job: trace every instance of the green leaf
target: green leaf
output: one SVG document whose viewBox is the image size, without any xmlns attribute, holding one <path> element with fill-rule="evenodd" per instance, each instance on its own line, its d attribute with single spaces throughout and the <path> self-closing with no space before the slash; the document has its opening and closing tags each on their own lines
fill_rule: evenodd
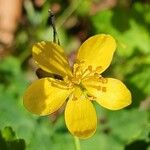
<svg viewBox="0 0 150 150">
<path fill-rule="evenodd" d="M 110 132 L 111 135 L 123 144 L 142 138 L 147 139 L 148 135 L 149 132 L 150 134 L 149 117 L 149 112 L 145 111 L 143 111 L 135 109 L 130 109 L 132 110 L 123 110 L 112 112 L 111 111 L 108 115 L 108 124 L 110 128 L 111 131 Z M 147 131 L 145 134 L 145 130 Z"/>
<path fill-rule="evenodd" d="M 146 54 L 150 53 L 149 50 L 150 43 L 149 28 L 149 22 L 146 18 L 150 15 L 150 6 L 148 5 L 138 4 L 137 2 L 132 9 L 128 9 L 120 8 L 117 7 L 112 10 L 107 10 L 101 11 L 91 18 L 91 21 L 93 25 L 93 30 L 97 33 L 106 33 L 111 34 L 117 39 L 118 43 L 118 51 L 117 51 L 120 56 L 131 56 L 133 52 L 135 52 L 137 47 L 139 49 L 144 53 Z"/>
<path fill-rule="evenodd" d="M 1 131 L 0 132 L 0 148 L 3 150 L 25 150 L 25 141 L 22 139 L 17 139 L 15 133 L 12 129 L 11 127 L 6 127 Z"/>
<path fill-rule="evenodd" d="M 11 127 L 5 127 L 3 131 L 2 130 L 2 135 L 4 138 L 5 139 L 8 141 L 10 140 L 14 140 L 16 137 L 15 138 L 15 133 L 12 129 Z"/>
<path fill-rule="evenodd" d="M 150 149 L 150 142 L 147 142 L 143 140 L 137 140 L 125 146 L 125 150 L 135 150 L 139 149 L 140 150 L 148 150 L 149 147 Z"/>
</svg>

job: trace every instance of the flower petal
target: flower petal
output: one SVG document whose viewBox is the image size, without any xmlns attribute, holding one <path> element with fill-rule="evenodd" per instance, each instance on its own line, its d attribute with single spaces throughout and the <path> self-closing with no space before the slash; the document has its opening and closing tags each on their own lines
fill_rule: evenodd
<svg viewBox="0 0 150 150">
<path fill-rule="evenodd" d="M 124 84 L 119 80 L 111 78 L 104 78 L 99 81 L 99 82 L 95 80 L 90 80 L 84 81 L 84 85 L 90 94 L 91 94 L 97 98 L 95 100 L 102 106 L 111 110 L 116 110 L 121 109 L 131 104 L 131 94 L 130 92 Z"/>
<path fill-rule="evenodd" d="M 69 64 L 62 48 L 63 47 L 61 47 L 55 43 L 51 42 L 41 41 L 43 42 L 38 43 L 33 46 L 32 51 L 33 58 L 37 64 L 38 64 L 40 68 L 47 72 L 57 74 L 63 76 L 63 77 L 67 75 L 71 75 L 71 70 L 69 66 Z"/>
<path fill-rule="evenodd" d="M 83 43 L 79 49 L 77 57 L 78 61 L 85 62 L 84 70 L 85 69 L 89 66 L 92 66 L 94 69 L 98 67 L 102 67 L 101 68 L 99 71 L 99 73 L 101 73 L 105 70 L 107 69 L 111 62 L 114 52 L 116 48 L 116 44 L 115 40 L 112 36 L 103 34 L 100 34 L 93 36 L 88 39 Z"/>
<path fill-rule="evenodd" d="M 77 90 L 77 98 L 76 95 L 76 90 L 75 92 L 69 100 L 68 100 L 65 111 L 65 118 L 66 124 L 69 130 L 73 135 L 84 139 L 89 137 L 93 135 L 95 132 L 97 125 L 97 121 L 96 112 L 93 106 L 93 105 L 90 100 L 89 100 L 83 95 L 81 94 L 79 97 L 79 90 Z"/>
<path fill-rule="evenodd" d="M 31 112 L 35 114 L 42 115 L 47 115 L 52 113 L 59 109 L 65 101 L 71 92 L 73 90 L 69 89 L 65 89 L 55 86 L 53 86 L 52 81 L 51 82 L 50 78 L 43 78 L 38 80 L 37 80 L 30 85 L 26 91 L 23 98 L 24 102 L 24 106 Z"/>
</svg>

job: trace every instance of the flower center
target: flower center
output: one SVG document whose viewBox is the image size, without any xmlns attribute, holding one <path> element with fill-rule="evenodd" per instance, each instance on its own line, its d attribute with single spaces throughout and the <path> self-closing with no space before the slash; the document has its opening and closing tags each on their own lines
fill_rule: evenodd
<svg viewBox="0 0 150 150">
<path fill-rule="evenodd" d="M 101 66 L 100 66 L 95 69 L 92 68 L 92 66 L 88 66 L 85 70 L 84 64 L 85 66 L 84 61 L 80 62 L 78 61 L 74 64 L 73 69 L 73 77 L 71 78 L 71 82 L 77 85 L 78 85 L 80 84 L 82 80 L 87 79 L 91 77 L 98 78 L 100 77 L 99 73 L 102 68 Z"/>
<path fill-rule="evenodd" d="M 88 66 L 85 70 L 84 64 L 85 65 L 83 61 L 81 62 L 78 61 L 74 64 L 73 69 L 73 76 L 71 77 L 66 76 L 64 79 L 65 83 L 66 83 L 70 86 L 72 87 L 74 86 L 78 86 L 82 89 L 84 89 L 84 85 L 83 87 L 82 82 L 83 80 L 94 79 L 99 79 L 101 78 L 101 74 L 100 76 L 99 73 L 102 68 L 101 66 L 100 66 L 95 69 L 92 68 L 92 66 Z"/>
<path fill-rule="evenodd" d="M 90 96 L 93 100 L 93 96 L 88 93 L 85 87 L 82 83 L 85 81 L 93 81 L 90 85 L 99 91 L 104 92 L 106 92 L 106 87 L 103 85 L 108 82 L 107 81 L 107 80 L 102 77 L 99 73 L 101 71 L 102 67 L 100 66 L 93 69 L 92 66 L 88 66 L 85 70 L 85 63 L 83 62 L 76 62 L 73 67 L 73 77 L 67 76 L 62 80 L 58 80 L 52 81 L 52 84 L 57 87 L 64 89 L 70 89 L 74 87 L 77 87 L 81 89 L 90 99 Z"/>
</svg>

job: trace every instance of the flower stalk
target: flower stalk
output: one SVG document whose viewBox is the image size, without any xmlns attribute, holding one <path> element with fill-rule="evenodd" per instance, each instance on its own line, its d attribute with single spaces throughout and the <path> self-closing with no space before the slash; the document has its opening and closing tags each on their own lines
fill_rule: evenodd
<svg viewBox="0 0 150 150">
<path fill-rule="evenodd" d="M 81 150 L 80 142 L 78 137 L 74 136 L 74 138 L 75 150 Z"/>
</svg>

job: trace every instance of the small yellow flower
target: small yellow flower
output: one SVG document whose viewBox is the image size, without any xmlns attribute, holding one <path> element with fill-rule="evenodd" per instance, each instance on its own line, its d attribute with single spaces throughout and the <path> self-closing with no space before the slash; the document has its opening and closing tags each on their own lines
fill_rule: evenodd
<svg viewBox="0 0 150 150">
<path fill-rule="evenodd" d="M 62 48 L 58 45 L 56 43 L 43 41 L 34 45 L 32 50 L 33 58 L 40 68 L 45 71 L 49 73 L 60 75 L 64 80 L 55 79 L 50 77 L 43 78 L 36 81 L 31 84 L 26 91 L 24 95 L 24 104 L 27 109 L 31 112 L 40 115 L 48 115 L 54 112 L 60 108 L 63 104 L 68 97 L 68 99 L 65 110 L 65 119 L 66 125 L 71 133 L 75 136 L 82 138 L 87 138 L 93 135 L 96 129 L 97 125 L 97 119 L 96 112 L 92 104 L 93 101 L 95 101 L 102 106 L 107 108 L 111 110 L 117 110 L 127 106 L 131 103 L 131 93 L 124 84 L 120 81 L 116 79 L 110 78 L 103 78 L 100 74 L 107 69 L 111 62 L 114 52 L 116 48 L 116 42 L 112 36 L 103 34 L 99 34 L 91 37 L 84 42 L 81 46 L 78 51 L 76 62 L 71 70 L 67 59 Z"/>
</svg>

